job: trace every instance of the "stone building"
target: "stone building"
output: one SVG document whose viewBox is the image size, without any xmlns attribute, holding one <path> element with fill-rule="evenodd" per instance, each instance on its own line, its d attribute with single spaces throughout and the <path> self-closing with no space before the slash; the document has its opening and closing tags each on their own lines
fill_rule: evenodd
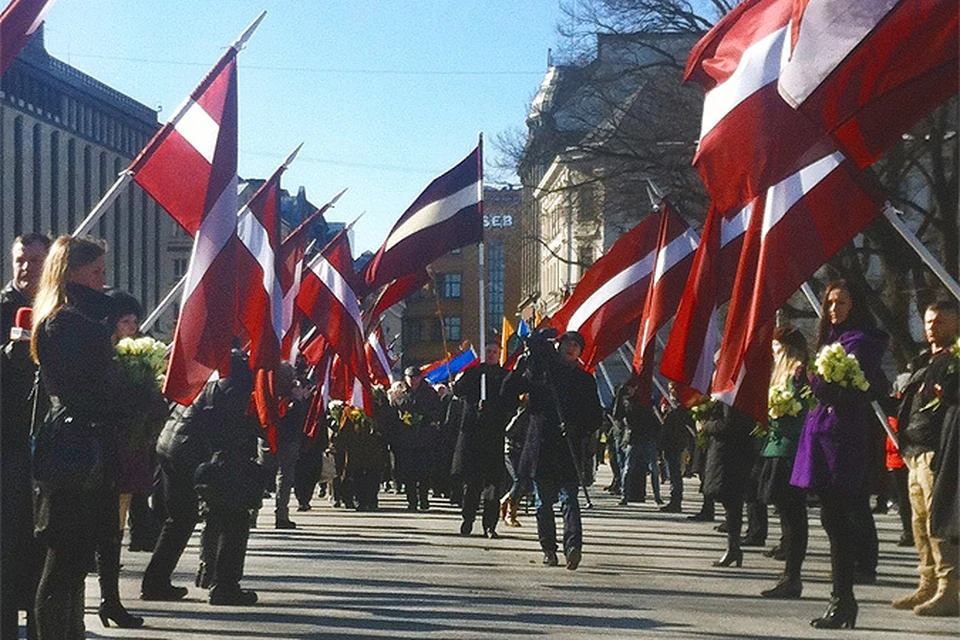
<svg viewBox="0 0 960 640">
<path fill-rule="evenodd" d="M 445 353 L 457 354 L 465 342 L 479 350 L 480 338 L 479 283 L 479 256 L 477 244 L 447 254 L 431 264 L 428 270 L 432 275 L 432 282 L 406 300 L 402 311 L 401 338 L 403 366 L 428 363 L 442 358 Z M 484 188 L 485 316 L 487 340 L 495 340 L 500 331 L 504 314 L 514 325 L 517 305 L 520 300 L 520 189 Z"/>
<path fill-rule="evenodd" d="M 9 245 L 16 236 L 30 231 L 55 235 L 70 234 L 159 128 L 157 112 L 46 53 L 42 28 L 38 30 L 0 82 L 0 270 L 5 281 L 11 277 Z M 186 271 L 192 241 L 144 191 L 134 184 L 128 186 L 92 232 L 108 242 L 107 283 L 134 294 L 149 312 Z M 171 329 L 172 316 L 160 329 Z"/>
</svg>

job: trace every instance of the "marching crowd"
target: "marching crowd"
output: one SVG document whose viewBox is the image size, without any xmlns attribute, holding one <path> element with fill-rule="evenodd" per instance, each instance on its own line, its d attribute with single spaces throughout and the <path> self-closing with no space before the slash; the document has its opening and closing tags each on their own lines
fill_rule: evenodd
<svg viewBox="0 0 960 640">
<path fill-rule="evenodd" d="M 376 512 L 380 491 L 404 493 L 409 511 L 426 511 L 440 498 L 461 507 L 460 535 L 472 535 L 479 517 L 485 537 L 498 538 L 498 525 L 517 526 L 517 503 L 532 499 L 544 565 L 577 569 L 584 556 L 579 496 L 599 464 L 610 463 L 614 480 L 605 490 L 619 496 L 621 504 L 648 500 L 647 487 L 663 513 L 682 513 L 683 481 L 698 475 L 704 508 L 690 519 L 714 521 L 716 503 L 723 505 L 727 548 L 714 567 L 743 566 L 742 547 L 767 545 L 769 506 L 779 518 L 781 537 L 766 553 L 784 561 L 783 573 L 763 598 L 800 598 L 811 507 L 816 507 L 830 542 L 833 591 L 826 613 L 810 622 L 815 628 L 855 627 L 858 611 L 853 587 L 877 580 L 878 542 L 873 515 L 895 500 L 904 528 L 901 545 L 915 545 L 919 558 L 919 588 L 891 604 L 919 615 L 956 616 L 960 613 L 956 567 L 958 551 L 957 305 L 936 302 L 924 310 L 926 348 L 891 388 L 880 368 L 889 340 L 843 281 L 828 285 L 814 345 L 797 329 L 781 326 L 774 335 L 770 419 L 765 426 L 731 406 L 674 388 L 656 404 L 633 379 L 620 386 L 610 407 L 602 408 L 593 377 L 577 365 L 585 343 L 578 333 L 537 332 L 526 339 L 525 354 L 511 371 L 501 367 L 499 345 L 487 344 L 482 362 L 448 385 L 431 386 L 414 365 L 388 390 L 375 389 L 373 415 L 337 402 L 319 416 L 313 403 L 316 381 L 307 368 L 283 365 L 270 376 L 274 391 L 286 403 L 274 437 L 266 434 L 250 399 L 258 383 L 240 348 L 233 351 L 229 375 L 209 382 L 190 407 L 168 406 L 154 381 L 134 380 L 117 362 L 117 344 L 137 336 L 142 307 L 125 292 L 105 290 L 105 245 L 92 239 L 27 235 L 15 239 L 12 250 L 14 278 L 2 291 L 3 372 L 2 385 L 2 612 L 0 636 L 16 638 L 19 610 L 27 611 L 27 636 L 43 640 L 84 638 L 84 581 L 90 571 L 100 576 L 100 622 L 130 628 L 145 624 L 121 604 L 118 586 L 122 540 L 129 525 L 130 550 L 152 552 L 141 582 L 141 599 L 176 601 L 189 592 L 170 579 L 195 528 L 203 520 L 196 586 L 208 590 L 212 605 L 254 605 L 258 594 L 241 586 L 247 542 L 266 491 L 275 494 L 275 527 L 297 528 L 290 515 L 291 493 L 300 512 L 319 494 L 339 507 Z M 855 363 L 853 378 L 843 379 L 813 356 L 838 343 Z M 881 430 L 873 402 L 879 401 L 896 442 Z M 554 504 L 560 502 L 563 530 L 558 539 Z"/>
</svg>

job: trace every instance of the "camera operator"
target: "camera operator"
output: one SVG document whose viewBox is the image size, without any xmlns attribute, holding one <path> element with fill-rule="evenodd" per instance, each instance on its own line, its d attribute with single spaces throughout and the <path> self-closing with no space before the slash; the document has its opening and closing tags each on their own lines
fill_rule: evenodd
<svg viewBox="0 0 960 640">
<path fill-rule="evenodd" d="M 584 347 L 584 339 L 578 332 L 569 331 L 560 336 L 555 349 L 546 332 L 537 332 L 527 340 L 525 355 L 503 382 L 503 395 L 514 398 L 523 393 L 529 393 L 530 422 L 520 464 L 520 475 L 534 480 L 538 537 L 544 555 L 543 563 L 548 566 L 558 566 L 556 528 L 552 504 L 560 500 L 564 526 L 563 547 L 567 569 L 574 570 L 579 566 L 582 553 L 582 526 L 577 492 L 581 482 L 587 441 L 600 426 L 602 415 L 595 379 L 576 365 Z"/>
</svg>

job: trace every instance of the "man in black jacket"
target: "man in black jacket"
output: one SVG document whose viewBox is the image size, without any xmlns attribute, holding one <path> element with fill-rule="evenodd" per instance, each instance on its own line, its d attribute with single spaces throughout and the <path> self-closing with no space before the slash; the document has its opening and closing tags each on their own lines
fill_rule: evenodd
<svg viewBox="0 0 960 640">
<path fill-rule="evenodd" d="M 392 443 L 395 455 L 397 481 L 405 484 L 408 510 L 429 510 L 430 473 L 433 449 L 438 445 L 438 425 L 441 415 L 441 401 L 436 391 L 424 380 L 420 367 L 410 366 L 405 369 L 404 380 L 391 390 L 391 405 L 397 412 L 399 420 L 395 422 Z"/>
<path fill-rule="evenodd" d="M 957 355 L 953 352 L 958 332 L 957 308 L 949 303 L 934 303 L 926 309 L 924 317 L 925 336 L 931 348 L 914 361 L 914 371 L 905 386 L 898 420 L 901 454 L 909 470 L 908 482 L 913 518 L 914 543 L 919 554 L 920 584 L 915 592 L 892 602 L 895 609 L 913 609 L 917 615 L 938 616 L 955 616 L 959 615 L 957 566 L 958 552 L 956 541 L 930 536 L 930 513 L 935 475 L 933 468 L 934 459 L 938 452 L 945 415 L 957 387 Z M 942 473 L 958 473 L 954 469 L 941 469 Z"/>
<path fill-rule="evenodd" d="M 582 525 L 577 495 L 580 483 L 586 445 L 593 433 L 599 429 L 602 419 L 602 411 L 594 378 L 577 365 L 584 346 L 584 339 L 579 333 L 571 331 L 561 335 L 555 351 L 543 335 L 536 335 L 527 344 L 528 353 L 504 381 L 502 395 L 507 398 L 515 398 L 524 393 L 529 393 L 530 422 L 520 464 L 520 476 L 533 478 L 536 496 L 538 536 L 546 566 L 558 566 L 556 528 L 552 505 L 559 500 L 564 524 L 563 547 L 567 569 L 575 570 L 582 558 Z"/>
<path fill-rule="evenodd" d="M 29 354 L 29 336 L 11 341 L 11 331 L 19 308 L 31 306 L 37 287 L 42 266 L 51 242 L 46 235 L 28 234 L 15 239 L 11 250 L 13 277 L 0 292 L 0 344 L 4 344 L 0 366 L 2 387 L 2 431 L 0 435 L 0 506 L 2 510 L 0 517 L 0 591 L 3 595 L 0 611 L 0 638 L 17 637 L 18 608 L 27 610 L 27 638 L 36 638 L 33 615 L 34 597 L 42 555 L 33 535 L 30 469 L 31 392 L 36 368 Z"/>
</svg>

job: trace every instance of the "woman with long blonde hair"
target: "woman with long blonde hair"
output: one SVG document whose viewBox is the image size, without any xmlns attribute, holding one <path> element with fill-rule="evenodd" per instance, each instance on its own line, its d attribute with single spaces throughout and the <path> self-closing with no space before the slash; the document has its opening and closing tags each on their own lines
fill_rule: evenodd
<svg viewBox="0 0 960 640">
<path fill-rule="evenodd" d="M 37 633 L 42 640 L 84 637 L 84 577 L 92 565 L 93 551 L 117 531 L 118 512 L 116 446 L 116 427 L 132 416 L 130 387 L 118 369 L 111 340 L 112 329 L 104 322 L 113 308 L 110 299 L 104 294 L 106 245 L 95 239 L 63 236 L 54 241 L 44 265 L 34 305 L 31 352 L 39 367 L 45 397 L 49 397 L 49 409 L 42 421 L 35 415 L 34 475 L 36 483 L 35 531 L 47 551 L 36 600 Z M 99 614 L 103 622 L 121 617 L 119 600 L 107 602 L 111 595 L 105 593 Z M 84 462 L 69 471 L 82 477 L 68 476 L 63 461 L 70 456 L 55 455 L 57 448 L 78 447 L 73 453 Z M 139 626 L 144 621 L 123 611 L 128 626 Z"/>
<path fill-rule="evenodd" d="M 790 411 L 771 417 L 768 423 L 768 434 L 761 453 L 763 461 L 758 490 L 760 500 L 765 504 L 775 504 L 781 518 L 781 546 L 768 554 L 785 560 L 785 569 L 775 586 L 761 592 L 762 597 L 778 599 L 797 599 L 802 595 L 801 568 L 806 552 L 808 537 L 808 524 L 805 491 L 789 484 L 799 438 L 806 412 L 804 394 L 806 383 L 806 366 L 809 356 L 805 338 L 796 328 L 782 327 L 776 330 L 772 344 L 774 363 L 770 386 L 771 393 L 792 394 L 794 403 Z"/>
</svg>

